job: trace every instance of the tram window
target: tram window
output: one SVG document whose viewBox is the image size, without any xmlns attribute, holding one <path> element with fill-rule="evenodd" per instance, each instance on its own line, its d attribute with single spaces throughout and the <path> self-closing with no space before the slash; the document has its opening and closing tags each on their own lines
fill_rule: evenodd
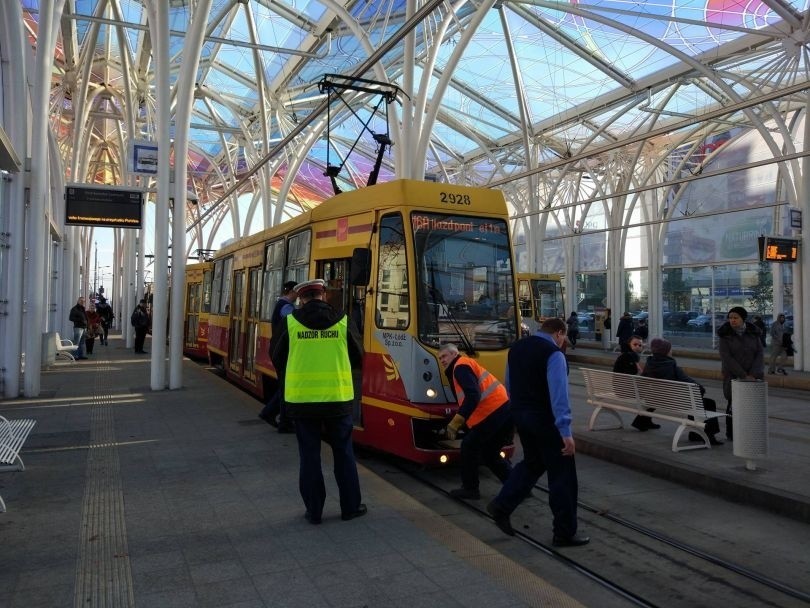
<svg viewBox="0 0 810 608">
<path fill-rule="evenodd" d="M 231 294 L 232 269 L 233 267 L 233 258 L 231 257 L 225 259 L 223 264 L 222 285 L 221 300 L 218 312 L 227 314 L 230 310 Z"/>
<path fill-rule="evenodd" d="M 284 280 L 284 241 L 281 239 L 267 245 L 265 249 L 265 258 L 262 289 L 261 318 L 269 321 L 276 302 L 280 294 Z"/>
<path fill-rule="evenodd" d="M 326 288 L 325 299 L 335 310 L 340 312 L 349 310 L 348 302 L 349 296 L 346 280 L 349 260 L 341 259 L 342 260 L 320 261 L 319 264 L 320 268 L 318 276 L 326 281 Z"/>
<path fill-rule="evenodd" d="M 202 289 L 202 303 L 201 312 L 210 312 L 211 308 L 212 288 L 212 284 L 213 274 L 211 270 L 204 271 Z"/>
<path fill-rule="evenodd" d="M 403 221 L 400 214 L 383 217 L 380 223 L 376 311 L 377 326 L 381 328 L 399 329 L 408 328 L 410 321 L 408 273 L 407 256 Z"/>
<path fill-rule="evenodd" d="M 222 282 L 224 263 L 223 261 L 217 261 L 214 266 L 214 272 L 212 284 L 212 297 L 211 295 L 212 308 L 215 313 L 219 313 L 220 309 L 219 305 L 220 303 L 222 288 Z"/>
<path fill-rule="evenodd" d="M 436 347 L 442 342 L 467 343 L 475 349 L 502 349 L 516 340 L 516 320 L 508 232 L 505 220 L 498 218 L 482 218 L 421 212 L 413 212 L 411 219 L 413 232 L 418 315 L 419 338 L 424 343 Z"/>
<path fill-rule="evenodd" d="M 287 274 L 286 279 L 298 282 L 303 282 L 309 279 L 309 263 L 311 251 L 311 232 L 308 230 L 289 237 L 287 244 Z"/>
</svg>

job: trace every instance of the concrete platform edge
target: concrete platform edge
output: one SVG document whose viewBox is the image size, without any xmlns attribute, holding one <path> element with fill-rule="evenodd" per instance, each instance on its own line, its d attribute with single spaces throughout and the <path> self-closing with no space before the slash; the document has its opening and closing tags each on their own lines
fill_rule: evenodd
<svg viewBox="0 0 810 608">
<path fill-rule="evenodd" d="M 771 488 L 764 487 L 750 479 L 738 480 L 718 477 L 716 473 L 705 471 L 685 463 L 673 468 L 672 463 L 658 460 L 650 452 L 643 452 L 624 445 L 621 449 L 592 437 L 593 433 L 575 433 L 577 451 L 602 460 L 623 466 L 714 495 L 736 502 L 760 508 L 803 521 L 810 521 L 810 505 L 794 495 Z M 756 472 L 745 472 L 749 475 L 756 475 Z"/>
</svg>

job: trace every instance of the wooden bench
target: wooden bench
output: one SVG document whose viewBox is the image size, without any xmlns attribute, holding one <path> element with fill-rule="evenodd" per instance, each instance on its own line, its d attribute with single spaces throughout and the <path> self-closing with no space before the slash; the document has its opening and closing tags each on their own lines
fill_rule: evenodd
<svg viewBox="0 0 810 608">
<path fill-rule="evenodd" d="M 619 412 L 648 416 L 655 419 L 674 422 L 679 425 L 672 439 L 672 451 L 676 452 L 691 449 L 712 448 L 704 429 L 705 422 L 709 419 L 723 417 L 726 413 L 712 412 L 704 410 L 700 388 L 697 384 L 616 373 L 610 371 L 582 368 L 581 372 L 585 381 L 587 396 L 587 402 L 595 408 L 590 418 L 588 426 L 588 431 L 620 428 L 624 426 Z M 704 440 L 703 445 L 698 444 L 678 446 L 683 433 L 687 430 L 696 433 Z M 611 413 L 618 421 L 618 426 L 595 426 L 596 420 L 602 412 Z"/>
<path fill-rule="evenodd" d="M 0 471 L 21 471 L 25 470 L 24 464 L 19 454 L 22 447 L 36 423 L 35 419 L 19 419 L 9 420 L 0 415 Z M 0 495 L 0 512 L 6 512 L 5 503 Z"/>
</svg>

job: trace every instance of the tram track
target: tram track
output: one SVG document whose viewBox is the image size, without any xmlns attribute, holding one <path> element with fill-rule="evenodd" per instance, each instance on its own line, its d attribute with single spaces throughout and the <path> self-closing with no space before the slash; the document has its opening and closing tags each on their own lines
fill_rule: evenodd
<svg viewBox="0 0 810 608">
<path fill-rule="evenodd" d="M 578 505 L 581 510 L 609 523 L 609 527 L 602 530 L 605 534 L 616 535 L 619 542 L 626 544 L 630 540 L 610 528 L 614 526 L 642 537 L 637 541 L 632 541 L 632 545 L 668 562 L 656 564 L 656 568 L 662 573 L 680 569 L 699 574 L 755 601 L 755 605 L 787 606 L 800 605 L 810 605 L 810 594 L 772 577 L 621 516 L 578 500 Z M 516 538 L 610 592 L 615 596 L 635 606 L 657 606 L 664 605 L 631 588 L 611 574 L 605 574 L 603 568 L 588 565 L 588 559 L 576 559 L 568 556 L 568 551 L 561 551 L 516 527 Z M 407 463 L 398 463 L 386 459 L 386 464 L 405 474 L 417 483 L 463 507 L 468 511 L 483 519 L 492 520 L 491 516 L 482 508 L 470 501 L 456 499 L 436 481 L 430 479 L 424 470 L 415 470 Z M 747 586 L 753 585 L 768 591 L 753 597 Z M 735 577 L 711 575 L 710 568 Z M 537 484 L 535 490 L 544 493 L 548 492 L 547 488 Z M 654 545 L 664 545 L 669 551 L 656 550 Z M 782 601 L 775 596 L 773 592 L 781 594 Z M 546 509 L 545 504 L 538 504 L 538 508 Z M 536 495 L 536 503 L 544 503 Z M 700 563 L 707 564 L 706 568 L 699 567 Z M 597 527 L 594 523 L 588 522 L 588 526 Z M 611 547 L 619 543 L 608 542 Z M 677 556 L 689 556 L 685 559 Z"/>
<path fill-rule="evenodd" d="M 578 500 L 577 504 L 579 508 L 639 533 L 647 537 L 677 549 L 719 567 L 732 572 L 779 592 L 810 604 L 810 593 L 802 591 L 775 579 L 740 565 L 676 539 L 645 526 Z M 534 488 L 548 495 L 548 488 L 536 484 Z"/>
</svg>

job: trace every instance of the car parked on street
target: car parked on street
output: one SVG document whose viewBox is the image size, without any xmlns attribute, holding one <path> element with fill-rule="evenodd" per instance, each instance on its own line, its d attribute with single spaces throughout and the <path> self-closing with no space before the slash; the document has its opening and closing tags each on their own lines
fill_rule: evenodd
<svg viewBox="0 0 810 608">
<path fill-rule="evenodd" d="M 697 317 L 699 313 L 695 311 L 677 311 L 677 312 L 664 313 L 663 322 L 665 328 L 672 329 L 685 329 L 689 320 Z"/>
<path fill-rule="evenodd" d="M 708 331 L 712 331 L 712 314 L 702 314 L 694 318 L 687 320 L 686 324 L 689 329 L 693 330 Z M 714 327 L 715 329 L 724 323 L 726 319 L 726 313 L 714 313 Z"/>
</svg>

